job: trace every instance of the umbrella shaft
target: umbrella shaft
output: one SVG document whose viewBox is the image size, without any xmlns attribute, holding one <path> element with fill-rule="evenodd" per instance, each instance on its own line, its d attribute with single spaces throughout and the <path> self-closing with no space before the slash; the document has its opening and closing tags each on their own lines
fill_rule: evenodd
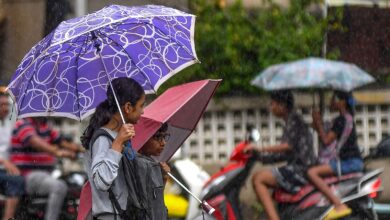
<svg viewBox="0 0 390 220">
<path fill-rule="evenodd" d="M 168 171 L 168 175 L 177 183 L 185 190 L 193 197 L 201 204 L 202 204 L 202 201 L 196 196 L 188 189 L 178 180 L 169 172 Z"/>
<path fill-rule="evenodd" d="M 106 74 L 111 88 L 115 101 L 118 108 L 118 110 L 120 114 L 123 124 L 127 123 L 126 122 L 123 115 L 121 108 L 121 107 L 117 98 L 117 96 L 112 84 L 112 80 L 109 74 L 108 73 L 105 63 L 103 61 L 100 51 L 99 52 L 99 56 L 100 54 L 101 61 L 105 70 L 105 72 Z M 93 31 L 92 33 L 94 33 Z"/>
<path fill-rule="evenodd" d="M 111 82 L 111 80 L 109 80 L 110 86 L 112 90 L 114 98 L 118 108 L 118 110 L 120 114 L 123 124 L 127 123 L 126 122 L 123 115 L 120 105 L 115 92 Z"/>
</svg>

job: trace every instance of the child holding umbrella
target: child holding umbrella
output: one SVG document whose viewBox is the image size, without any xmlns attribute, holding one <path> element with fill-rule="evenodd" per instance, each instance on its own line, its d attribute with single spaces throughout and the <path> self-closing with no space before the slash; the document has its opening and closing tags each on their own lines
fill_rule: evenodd
<svg viewBox="0 0 390 220">
<path fill-rule="evenodd" d="M 126 183 L 121 161 L 123 156 L 124 144 L 130 140 L 135 136 L 135 132 L 133 124 L 137 123 L 143 113 L 143 109 L 145 102 L 145 94 L 143 89 L 135 80 L 128 78 L 123 77 L 114 79 L 111 83 L 116 94 L 124 118 L 127 124 L 122 123 L 121 116 L 117 107 L 114 95 L 111 88 L 107 88 L 107 99 L 100 104 L 97 108 L 81 138 L 83 146 L 87 149 L 85 165 L 91 187 L 92 195 L 92 214 L 95 219 L 122 219 L 118 212 L 118 208 L 114 208 L 109 196 L 113 195 L 119 202 L 120 208 L 126 210 L 127 196 L 130 190 L 123 190 Z M 104 131 L 109 135 L 97 135 L 97 131 Z"/>
</svg>

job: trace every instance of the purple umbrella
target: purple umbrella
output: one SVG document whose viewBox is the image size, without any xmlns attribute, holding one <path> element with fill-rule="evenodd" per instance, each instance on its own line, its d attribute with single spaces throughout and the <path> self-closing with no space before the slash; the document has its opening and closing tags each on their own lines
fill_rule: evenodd
<svg viewBox="0 0 390 220">
<path fill-rule="evenodd" d="M 34 116 L 63 116 L 77 120 L 81 120 L 89 116 L 98 104 L 106 98 L 107 84 L 115 77 L 131 77 L 141 84 L 147 93 L 154 93 L 160 85 L 170 77 L 184 68 L 198 62 L 194 46 L 194 32 L 195 16 L 175 9 L 162 6 L 151 5 L 134 7 L 111 5 L 91 14 L 81 17 L 62 22 L 57 28 L 34 46 L 24 58 L 13 76 L 8 88 L 17 104 L 19 118 Z"/>
</svg>

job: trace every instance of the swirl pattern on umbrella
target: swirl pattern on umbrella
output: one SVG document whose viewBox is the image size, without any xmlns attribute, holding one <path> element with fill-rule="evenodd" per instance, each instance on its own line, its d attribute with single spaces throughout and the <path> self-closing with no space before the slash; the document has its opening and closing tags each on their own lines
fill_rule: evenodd
<svg viewBox="0 0 390 220">
<path fill-rule="evenodd" d="M 80 120 L 88 116 L 101 101 L 105 99 L 105 92 L 110 79 L 118 77 L 131 77 L 141 84 L 147 93 L 153 93 L 167 79 L 184 68 L 199 61 L 196 56 L 194 45 L 194 30 L 195 16 L 168 7 L 150 5 L 146 6 L 131 7 L 112 5 L 94 13 L 81 17 L 62 22 L 55 30 L 34 46 L 24 58 L 15 73 L 9 87 L 18 104 L 19 117 L 42 115 L 64 116 Z"/>
</svg>

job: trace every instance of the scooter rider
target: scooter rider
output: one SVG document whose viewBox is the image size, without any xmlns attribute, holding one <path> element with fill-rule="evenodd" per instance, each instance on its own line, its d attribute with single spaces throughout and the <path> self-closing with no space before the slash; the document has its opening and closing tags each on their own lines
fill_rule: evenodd
<svg viewBox="0 0 390 220">
<path fill-rule="evenodd" d="M 21 174 L 25 177 L 26 183 L 26 191 L 28 195 L 37 195 L 48 196 L 48 201 L 45 213 L 45 220 L 54 220 L 59 219 L 60 214 L 63 203 L 67 194 L 67 187 L 64 181 L 54 178 L 50 174 L 56 163 L 56 158 L 74 158 L 76 152 L 82 150 L 78 145 L 70 143 L 61 138 L 60 134 L 47 123 L 47 119 L 42 117 L 35 118 L 26 118 L 17 120 L 15 124 L 11 141 L 11 150 L 10 157 L 12 162 L 21 170 Z"/>
<path fill-rule="evenodd" d="M 307 125 L 306 125 L 301 117 L 293 110 L 294 104 L 294 100 L 291 91 L 284 90 L 271 93 L 271 112 L 277 117 L 282 119 L 286 122 L 283 132 L 282 138 L 280 143 L 276 145 L 261 148 L 251 145 L 246 148 L 246 151 L 254 150 L 263 153 L 279 153 L 285 156 L 287 163 L 286 165 L 279 167 L 275 167 L 270 170 L 263 170 L 255 173 L 252 179 L 253 184 L 257 197 L 263 205 L 269 220 L 278 220 L 279 217 L 273 204 L 271 195 L 268 191 L 268 188 L 276 188 L 280 187 L 289 192 L 294 193 L 298 192 L 301 186 L 307 183 L 306 174 L 308 168 L 315 164 L 316 161 L 313 149 L 313 143 L 312 136 Z"/>
</svg>

